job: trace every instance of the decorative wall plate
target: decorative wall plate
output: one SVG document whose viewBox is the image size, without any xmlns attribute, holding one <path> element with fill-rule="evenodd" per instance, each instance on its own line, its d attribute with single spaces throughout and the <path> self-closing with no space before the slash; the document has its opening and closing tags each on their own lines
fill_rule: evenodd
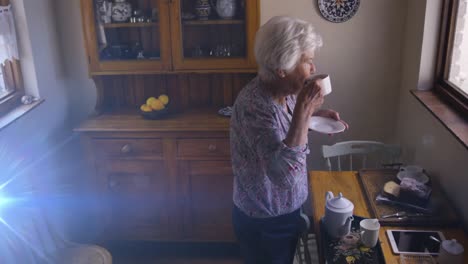
<svg viewBox="0 0 468 264">
<path fill-rule="evenodd" d="M 358 9 L 360 4 L 360 0 L 318 0 L 318 4 L 320 12 L 325 19 L 332 22 L 337 23 L 344 22 L 348 20 L 355 15 Z"/>
</svg>

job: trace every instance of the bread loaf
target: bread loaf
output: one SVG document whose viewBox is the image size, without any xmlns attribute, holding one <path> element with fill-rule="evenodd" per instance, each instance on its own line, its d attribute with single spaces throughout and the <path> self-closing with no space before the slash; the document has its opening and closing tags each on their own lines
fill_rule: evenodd
<svg viewBox="0 0 468 264">
<path fill-rule="evenodd" d="M 418 205 L 424 206 L 429 200 L 432 190 L 430 187 L 412 178 L 402 178 L 400 185 L 400 199 L 407 202 Z"/>
<path fill-rule="evenodd" d="M 390 196 L 393 198 L 398 198 L 400 195 L 400 186 L 396 183 L 393 181 L 389 181 L 385 183 L 384 188 L 383 190 L 385 195 Z"/>
</svg>

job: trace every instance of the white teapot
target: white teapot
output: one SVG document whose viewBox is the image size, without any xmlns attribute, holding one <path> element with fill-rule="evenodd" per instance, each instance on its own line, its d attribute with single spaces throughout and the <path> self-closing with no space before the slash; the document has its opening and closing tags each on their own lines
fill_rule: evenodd
<svg viewBox="0 0 468 264">
<path fill-rule="evenodd" d="M 330 190 L 326 194 L 326 198 L 325 215 L 323 221 L 326 230 L 330 236 L 334 238 L 338 238 L 346 235 L 350 232 L 351 226 L 353 219 L 353 211 L 354 207 L 353 203 L 344 197 L 341 192 L 336 198 Z"/>
</svg>

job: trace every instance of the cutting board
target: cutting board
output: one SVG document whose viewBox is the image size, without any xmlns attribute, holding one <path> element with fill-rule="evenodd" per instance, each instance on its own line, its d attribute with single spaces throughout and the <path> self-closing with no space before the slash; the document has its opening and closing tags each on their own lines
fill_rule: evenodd
<svg viewBox="0 0 468 264">
<path fill-rule="evenodd" d="M 366 199 L 373 215 L 373 217 L 378 218 L 381 225 L 428 226 L 434 226 L 455 227 L 460 225 L 460 222 L 455 211 L 439 187 L 435 184 L 431 185 L 431 180 L 428 184 L 432 187 L 432 193 L 428 207 L 434 210 L 432 216 L 418 217 L 410 217 L 401 219 L 393 218 L 382 218 L 383 215 L 387 215 L 402 211 L 410 212 L 411 213 L 416 211 L 404 207 L 376 202 L 377 195 L 381 194 L 385 183 L 391 181 L 400 182 L 396 176 L 399 170 L 391 169 L 364 169 L 359 171 L 358 176 L 366 197 Z"/>
</svg>

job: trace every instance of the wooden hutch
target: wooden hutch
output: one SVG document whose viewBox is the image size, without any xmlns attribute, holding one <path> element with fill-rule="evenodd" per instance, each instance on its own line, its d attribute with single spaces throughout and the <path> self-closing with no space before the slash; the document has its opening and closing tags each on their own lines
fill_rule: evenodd
<svg viewBox="0 0 468 264">
<path fill-rule="evenodd" d="M 178 0 L 126 0 L 132 7 L 132 17 L 123 22 L 116 23 L 105 10 L 109 6 L 102 0 L 81 0 L 84 35 L 89 64 L 89 73 L 95 83 L 98 94 L 95 115 L 75 129 L 80 132 L 87 156 L 95 172 L 89 179 L 89 189 L 97 198 L 95 210 L 102 240 L 205 241 L 234 241 L 231 219 L 232 199 L 232 174 L 229 143 L 229 118 L 218 115 L 217 111 L 223 107 L 232 105 L 240 89 L 256 75 L 256 66 L 253 53 L 254 36 L 259 24 L 259 0 L 236 0 L 236 16 L 230 19 L 221 19 L 213 6 L 209 18 L 201 21 L 196 15 L 195 10 L 208 1 Z M 167 93 L 170 99 L 168 116 L 159 120 L 146 120 L 139 114 L 139 107 L 149 97 Z"/>
</svg>

